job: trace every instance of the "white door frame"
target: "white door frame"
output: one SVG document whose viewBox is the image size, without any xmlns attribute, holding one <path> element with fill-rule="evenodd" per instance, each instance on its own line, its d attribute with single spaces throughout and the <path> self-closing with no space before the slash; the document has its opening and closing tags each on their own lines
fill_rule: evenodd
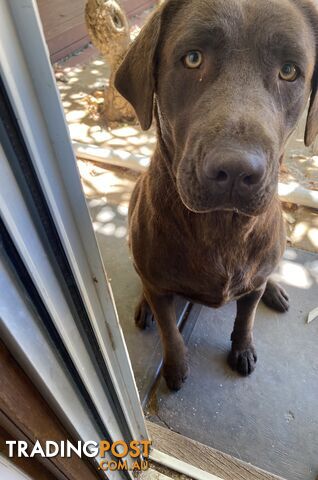
<svg viewBox="0 0 318 480">
<path fill-rule="evenodd" d="M 110 286 L 104 270 L 82 189 L 63 111 L 49 59 L 36 3 L 32 0 L 1 0 L 0 33 L 0 56 L 1 74 L 17 117 L 48 205 L 88 313 L 101 351 L 110 374 L 133 438 L 147 438 L 148 436 L 130 361 L 119 322 Z M 26 264 L 34 274 L 33 279 L 37 276 L 39 264 L 35 265 L 26 251 L 23 234 L 17 235 L 20 225 L 17 219 L 12 218 L 17 212 L 13 209 L 7 212 L 6 218 L 12 220 L 6 225 L 16 240 L 17 246 Z M 55 314 L 56 325 L 66 336 L 64 319 L 56 311 L 61 305 L 48 296 L 41 279 L 37 278 L 37 285 L 47 303 Z M 86 372 L 86 367 L 81 363 L 82 358 L 73 351 L 73 358 L 77 363 L 79 371 Z M 68 339 L 70 350 L 74 349 L 74 343 L 70 333 Z M 90 388 L 90 392 L 93 396 L 97 393 Z M 91 378 L 87 374 L 87 387 Z"/>
</svg>

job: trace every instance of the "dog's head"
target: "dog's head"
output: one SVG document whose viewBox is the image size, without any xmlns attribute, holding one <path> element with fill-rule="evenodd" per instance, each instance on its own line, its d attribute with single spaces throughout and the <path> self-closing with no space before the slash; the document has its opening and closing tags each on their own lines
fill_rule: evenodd
<svg viewBox="0 0 318 480">
<path fill-rule="evenodd" d="M 318 15 L 312 0 L 168 0 L 155 13 L 132 45 L 118 71 L 115 84 L 118 90 L 133 106 L 143 129 L 148 129 L 152 122 L 154 98 L 160 140 L 167 153 L 180 197 L 186 207 L 195 212 L 206 212 L 216 210 L 235 210 L 248 215 L 257 215 L 266 209 L 277 189 L 279 165 L 282 159 L 284 146 L 311 96 L 305 134 L 305 145 L 311 144 L 318 132 L 318 68 L 317 64 L 318 46 L 318 31 Z"/>
</svg>

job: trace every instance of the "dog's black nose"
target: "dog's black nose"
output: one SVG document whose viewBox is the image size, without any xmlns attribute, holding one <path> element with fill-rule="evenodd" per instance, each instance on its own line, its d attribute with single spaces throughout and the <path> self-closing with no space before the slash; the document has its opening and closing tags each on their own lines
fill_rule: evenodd
<svg viewBox="0 0 318 480">
<path fill-rule="evenodd" d="M 208 179 L 210 186 L 211 184 L 216 188 L 218 193 L 223 193 L 236 194 L 242 197 L 247 197 L 258 188 L 262 181 L 265 174 L 266 160 L 264 154 L 260 153 L 236 150 L 213 151 L 205 157 L 203 167 L 203 175 Z"/>
</svg>

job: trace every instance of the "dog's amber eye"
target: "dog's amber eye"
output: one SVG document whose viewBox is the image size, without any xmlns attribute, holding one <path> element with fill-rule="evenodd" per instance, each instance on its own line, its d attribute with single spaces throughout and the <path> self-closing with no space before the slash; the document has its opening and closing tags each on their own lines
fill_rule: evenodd
<svg viewBox="0 0 318 480">
<path fill-rule="evenodd" d="M 183 60 L 185 67 L 192 69 L 194 69 L 199 68 L 202 63 L 203 58 L 201 52 L 197 51 L 190 51 L 184 58 Z"/>
<path fill-rule="evenodd" d="M 298 67 L 294 64 L 290 63 L 285 63 L 282 67 L 279 73 L 280 80 L 281 79 L 285 81 L 291 82 L 295 81 L 298 77 L 300 72 L 299 71 Z"/>
</svg>

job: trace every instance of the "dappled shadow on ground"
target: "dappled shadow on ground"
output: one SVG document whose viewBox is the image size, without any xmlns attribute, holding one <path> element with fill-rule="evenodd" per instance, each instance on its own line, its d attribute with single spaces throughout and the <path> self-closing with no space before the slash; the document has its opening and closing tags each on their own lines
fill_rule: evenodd
<svg viewBox="0 0 318 480">
<path fill-rule="evenodd" d="M 314 252 L 318 252 L 318 216 L 316 210 L 292 204 L 283 204 L 284 213 L 283 211 L 287 233 L 287 237 L 289 245 L 309 251 Z"/>
<path fill-rule="evenodd" d="M 153 151 L 155 143 L 155 132 L 153 128 L 147 132 L 142 132 L 138 124 L 130 125 L 125 124 L 107 125 L 107 120 L 106 115 L 103 109 L 104 93 L 104 87 L 108 85 L 108 80 L 109 70 L 104 59 L 97 57 L 87 65 L 81 65 L 74 67 L 56 67 L 56 75 L 57 83 L 69 128 L 71 139 L 86 144 L 93 144 L 102 147 L 120 148 L 135 154 L 139 154 L 147 156 L 151 155 Z"/>
</svg>

